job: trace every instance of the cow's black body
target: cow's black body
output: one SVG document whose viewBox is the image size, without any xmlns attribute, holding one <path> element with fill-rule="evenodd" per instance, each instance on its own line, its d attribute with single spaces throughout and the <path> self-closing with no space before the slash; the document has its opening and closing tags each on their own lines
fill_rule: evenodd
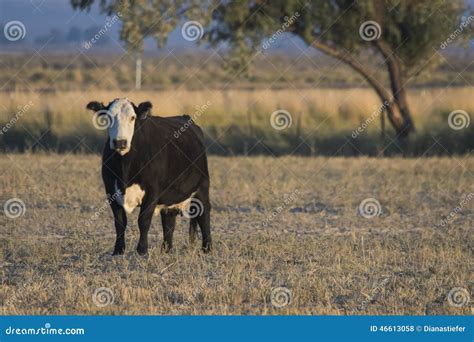
<svg viewBox="0 0 474 342">
<path fill-rule="evenodd" d="M 189 231 L 191 243 L 194 239 L 198 224 L 202 233 L 202 246 L 204 251 L 209 251 L 211 247 L 210 223 L 209 178 L 208 167 L 202 130 L 186 115 L 168 118 L 147 116 L 135 121 L 135 132 L 132 139 L 130 151 L 123 156 L 110 148 L 108 140 L 105 145 L 102 161 L 102 176 L 108 198 L 115 198 L 117 189 L 123 194 L 126 188 L 137 183 L 145 192 L 140 208 L 138 223 L 140 231 L 140 237 L 137 249 L 138 253 L 143 254 L 147 253 L 148 244 L 147 237 L 153 214 L 157 205 L 164 205 L 168 206 L 182 202 L 192 196 L 203 204 L 203 210 L 198 217 L 191 218 Z M 117 200 L 112 200 L 111 205 L 114 215 L 117 238 L 113 254 L 123 254 L 125 249 L 125 231 L 127 223 L 126 211 Z M 161 215 L 164 237 L 163 248 L 168 251 L 172 246 L 172 238 L 177 215 L 180 210 L 174 209 L 161 209 Z M 173 134 L 181 129 L 185 123 L 190 123 L 189 127 L 176 138 Z"/>
</svg>

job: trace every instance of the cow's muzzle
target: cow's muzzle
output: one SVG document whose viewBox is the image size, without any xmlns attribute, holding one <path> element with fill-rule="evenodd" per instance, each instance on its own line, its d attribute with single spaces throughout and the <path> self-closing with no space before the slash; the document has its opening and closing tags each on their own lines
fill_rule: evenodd
<svg viewBox="0 0 474 342">
<path fill-rule="evenodd" d="M 113 145 L 114 149 L 119 150 L 125 150 L 127 147 L 127 140 L 123 139 L 115 139 L 111 142 L 113 142 Z"/>
</svg>

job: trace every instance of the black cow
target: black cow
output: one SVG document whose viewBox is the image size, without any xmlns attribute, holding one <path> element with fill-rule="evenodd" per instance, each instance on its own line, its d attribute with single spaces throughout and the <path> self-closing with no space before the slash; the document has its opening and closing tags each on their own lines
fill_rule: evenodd
<svg viewBox="0 0 474 342">
<path fill-rule="evenodd" d="M 202 234 L 202 248 L 207 253 L 211 248 L 209 187 L 210 183 L 203 134 L 201 130 L 188 115 L 169 117 L 151 116 L 152 103 L 142 102 L 138 107 L 127 99 L 114 99 L 107 106 L 95 101 L 88 104 L 87 109 L 96 112 L 97 118 L 108 121 L 108 139 L 103 151 L 102 162 L 102 177 L 115 220 L 116 236 L 114 255 L 123 254 L 125 249 L 125 232 L 127 224 L 127 213 L 132 212 L 135 207 L 140 207 L 138 221 L 140 236 L 137 251 L 140 255 L 146 254 L 148 247 L 148 233 L 154 212 L 161 215 L 164 239 L 162 247 L 166 252 L 171 249 L 177 213 L 190 218 L 189 236 L 191 244 L 195 239 L 198 224 Z"/>
</svg>

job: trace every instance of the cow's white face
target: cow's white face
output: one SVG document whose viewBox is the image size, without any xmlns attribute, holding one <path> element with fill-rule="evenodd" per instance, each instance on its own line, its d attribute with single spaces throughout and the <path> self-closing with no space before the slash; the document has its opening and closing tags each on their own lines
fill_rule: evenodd
<svg viewBox="0 0 474 342">
<path fill-rule="evenodd" d="M 125 98 L 114 100 L 109 106 L 108 113 L 111 117 L 111 124 L 108 128 L 110 148 L 117 151 L 122 156 L 130 151 L 131 143 L 133 137 L 137 115 L 131 102 Z"/>
<path fill-rule="evenodd" d="M 123 156 L 130 151 L 132 139 L 135 132 L 135 120 L 145 120 L 151 113 L 152 104 L 148 101 L 140 103 L 138 107 L 134 105 L 131 101 L 126 98 L 114 99 L 107 107 L 102 102 L 92 101 L 87 104 L 86 108 L 95 112 L 97 116 L 106 115 L 111 116 L 107 119 L 110 149 L 114 150 L 118 153 Z"/>
</svg>

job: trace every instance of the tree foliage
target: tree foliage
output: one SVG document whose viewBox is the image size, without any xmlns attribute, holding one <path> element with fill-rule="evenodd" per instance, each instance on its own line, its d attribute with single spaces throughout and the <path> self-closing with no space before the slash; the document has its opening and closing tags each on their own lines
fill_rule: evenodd
<svg viewBox="0 0 474 342">
<path fill-rule="evenodd" d="M 98 3 L 101 11 L 111 16 L 116 15 L 120 18 L 122 25 L 120 32 L 120 37 L 130 52 L 143 52 L 143 40 L 148 37 L 152 37 L 160 47 L 166 43 L 169 33 L 176 28 L 181 21 L 187 17 L 194 17 L 201 18 L 208 8 L 197 0 L 99 0 Z M 90 10 L 95 0 L 71 0 L 72 8 L 83 10 Z"/>
</svg>

